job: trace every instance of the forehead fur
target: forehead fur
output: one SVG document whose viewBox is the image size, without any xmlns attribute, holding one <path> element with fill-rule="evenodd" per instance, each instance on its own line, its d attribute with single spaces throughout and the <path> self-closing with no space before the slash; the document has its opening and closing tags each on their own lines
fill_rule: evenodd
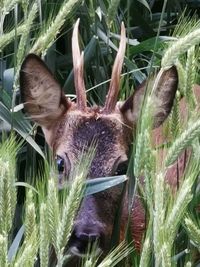
<svg viewBox="0 0 200 267">
<path fill-rule="evenodd" d="M 59 144 L 63 142 L 63 138 L 67 136 L 70 140 L 72 136 L 76 139 L 81 139 L 81 142 L 89 144 L 96 139 L 97 139 L 103 135 L 106 137 L 106 135 L 111 137 L 111 134 L 115 135 L 122 134 L 123 128 L 123 123 L 120 114 L 116 114 L 106 115 L 95 112 L 84 113 L 80 111 L 76 110 L 71 110 L 73 111 L 68 111 L 66 115 L 62 117 L 62 119 L 57 123 L 56 128 L 54 124 L 54 130 L 52 138 L 51 146 L 55 151 L 59 145 Z"/>
<path fill-rule="evenodd" d="M 88 113 L 84 114 L 77 111 L 72 111 L 67 113 L 67 116 L 65 117 L 58 123 L 57 128 L 54 132 L 54 134 L 52 146 L 55 153 L 61 156 L 64 154 L 67 154 L 73 164 L 83 150 L 83 148 L 88 149 L 86 148 L 95 143 L 96 149 L 96 153 L 91 166 L 90 175 L 93 176 L 102 176 L 106 175 L 112 171 L 113 165 L 117 159 L 121 157 L 123 159 L 127 151 L 127 140 L 125 141 L 127 137 L 125 133 L 126 131 L 121 119 L 120 114 L 105 115 L 97 113 Z"/>
</svg>

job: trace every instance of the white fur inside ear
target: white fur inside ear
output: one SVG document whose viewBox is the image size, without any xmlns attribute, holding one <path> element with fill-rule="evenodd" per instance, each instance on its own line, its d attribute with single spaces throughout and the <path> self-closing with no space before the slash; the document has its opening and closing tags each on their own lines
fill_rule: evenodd
<svg viewBox="0 0 200 267">
<path fill-rule="evenodd" d="M 128 109 L 127 111 L 123 113 L 123 117 L 124 117 L 126 121 L 130 122 L 132 124 L 134 121 L 135 117 L 136 117 L 139 115 L 135 113 L 137 112 L 130 110 L 132 109 Z M 125 102 L 126 101 L 118 101 L 116 105 L 117 112 L 118 110 L 119 112 L 121 108 Z"/>
<path fill-rule="evenodd" d="M 116 109 L 119 110 L 120 110 L 123 105 L 125 102 L 126 101 L 118 101 L 116 104 Z"/>
<path fill-rule="evenodd" d="M 128 109 L 123 115 L 128 122 L 132 124 L 135 122 L 139 115 L 139 112 L 133 111 L 130 109 Z"/>
<path fill-rule="evenodd" d="M 136 89 L 132 96 L 127 99 L 124 104 L 119 102 L 118 106 L 120 109 L 125 120 L 131 123 L 136 124 L 140 115 L 143 100 L 145 95 L 146 98 L 143 112 L 147 112 L 152 114 L 147 114 L 152 117 L 154 122 L 153 124 L 155 128 L 156 127 L 162 124 L 167 117 L 171 110 L 173 103 L 174 98 L 176 93 L 178 80 L 177 71 L 175 67 L 173 67 L 166 71 L 161 70 L 156 78 L 157 79 L 151 79 L 147 82 L 142 83 L 138 89 Z"/>
</svg>

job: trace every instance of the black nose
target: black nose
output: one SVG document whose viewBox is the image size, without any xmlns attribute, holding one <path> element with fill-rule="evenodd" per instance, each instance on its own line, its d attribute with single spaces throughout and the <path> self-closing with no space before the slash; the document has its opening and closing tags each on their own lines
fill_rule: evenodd
<svg viewBox="0 0 200 267">
<path fill-rule="evenodd" d="M 95 233 L 94 231 L 94 233 L 90 232 L 89 233 L 83 232 L 77 232 L 75 233 L 78 240 L 83 241 L 89 242 L 93 242 L 99 239 L 100 238 L 100 234 L 99 233 Z"/>
<path fill-rule="evenodd" d="M 70 249 L 71 253 L 80 256 L 86 254 L 91 248 L 94 243 L 98 243 L 96 244 L 98 247 L 102 247 L 104 240 L 103 234 L 101 230 L 101 229 L 98 228 L 94 226 L 92 227 L 87 226 L 83 227 L 75 226 L 70 242 Z"/>
</svg>

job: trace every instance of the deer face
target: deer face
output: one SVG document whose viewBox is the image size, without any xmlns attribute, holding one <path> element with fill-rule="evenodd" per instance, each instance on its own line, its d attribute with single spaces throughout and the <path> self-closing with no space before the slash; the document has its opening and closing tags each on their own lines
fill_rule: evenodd
<svg viewBox="0 0 200 267">
<path fill-rule="evenodd" d="M 96 152 L 88 173 L 88 179 L 120 174 L 127 162 L 130 145 L 132 141 L 132 130 L 137 122 L 140 107 L 146 88 L 145 84 L 123 103 L 117 103 L 117 99 L 119 88 L 120 75 L 122 67 L 126 44 L 125 29 L 122 23 L 120 46 L 114 63 L 110 86 L 104 107 L 87 107 L 85 88 L 83 77 L 83 54 L 80 53 L 78 42 L 78 20 L 74 28 L 72 40 L 74 72 L 74 76 L 77 99 L 76 103 L 70 101 L 66 98 L 59 85 L 41 59 L 35 55 L 31 54 L 27 56 L 22 65 L 20 76 L 20 82 L 21 92 L 24 103 L 25 109 L 35 122 L 41 125 L 47 142 L 57 158 L 58 166 L 60 173 L 60 183 L 64 177 L 68 177 L 70 173 L 75 167 L 77 159 L 84 147 L 86 150 L 95 140 L 96 146 Z M 83 201 L 75 221 L 74 230 L 70 244 L 71 250 L 74 254 L 78 254 L 84 253 L 88 242 L 98 239 L 101 249 L 105 251 L 109 244 L 113 226 L 115 214 L 118 207 L 121 191 L 121 187 L 117 187 L 86 197 Z M 165 120 L 171 109 L 177 86 L 177 73 L 175 67 L 173 67 L 162 73 L 154 93 L 155 102 L 154 113 L 154 125 L 158 126 Z"/>
</svg>

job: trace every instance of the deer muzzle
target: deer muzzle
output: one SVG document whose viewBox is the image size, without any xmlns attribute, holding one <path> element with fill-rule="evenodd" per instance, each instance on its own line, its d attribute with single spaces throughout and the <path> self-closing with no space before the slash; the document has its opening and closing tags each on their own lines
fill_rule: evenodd
<svg viewBox="0 0 200 267">
<path fill-rule="evenodd" d="M 102 217 L 98 215 L 99 211 L 99 208 L 96 201 L 95 196 L 89 196 L 84 199 L 74 224 L 74 228 L 69 244 L 69 249 L 71 253 L 77 256 L 81 257 L 90 252 L 90 250 L 94 244 L 97 248 L 97 252 L 101 252 L 104 250 L 105 244 L 106 227 Z"/>
</svg>

